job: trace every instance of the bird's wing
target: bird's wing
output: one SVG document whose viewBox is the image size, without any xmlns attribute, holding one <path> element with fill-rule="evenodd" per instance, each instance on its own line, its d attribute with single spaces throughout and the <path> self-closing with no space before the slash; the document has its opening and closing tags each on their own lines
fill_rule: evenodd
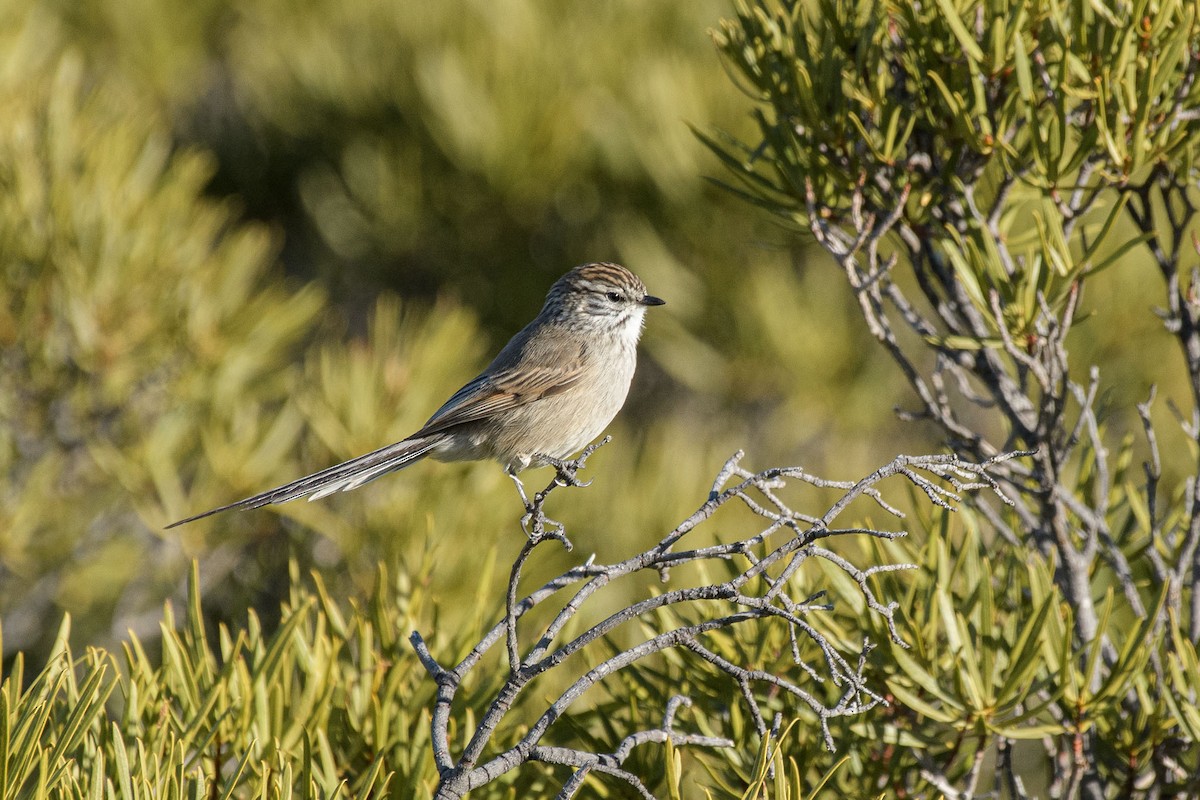
<svg viewBox="0 0 1200 800">
<path fill-rule="evenodd" d="M 524 366 L 482 374 L 464 386 L 443 405 L 412 438 L 424 437 L 465 423 L 489 418 L 499 412 L 530 403 L 566 390 L 578 382 L 584 373 L 583 364 L 584 346 L 577 346 L 569 353 L 561 353 L 564 357 L 545 366 Z"/>
</svg>

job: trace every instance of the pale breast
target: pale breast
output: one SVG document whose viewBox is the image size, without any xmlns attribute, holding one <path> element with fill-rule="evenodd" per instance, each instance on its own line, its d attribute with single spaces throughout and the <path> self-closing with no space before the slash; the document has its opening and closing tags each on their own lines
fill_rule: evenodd
<svg viewBox="0 0 1200 800">
<path fill-rule="evenodd" d="M 548 392 L 525 404 L 496 411 L 493 417 L 454 426 L 441 434 L 442 440 L 431 455 L 440 461 L 491 458 L 515 469 L 545 463 L 536 456 L 564 459 L 578 452 L 602 433 L 624 404 L 636 366 L 636 348 L 640 325 L 638 320 L 633 324 L 620 326 L 584 339 L 587 343 L 575 350 L 581 360 L 579 376 L 560 390 Z M 546 352 L 529 359 L 542 364 L 552 353 Z M 559 343 L 546 347 L 547 351 L 563 350 Z"/>
<path fill-rule="evenodd" d="M 585 357 L 584 376 L 568 389 L 511 411 L 509 417 L 493 429 L 495 457 L 505 464 L 537 455 L 545 455 L 560 459 L 573 455 L 599 436 L 620 410 L 627 396 L 636 365 L 636 350 L 617 340 L 609 340 L 604 347 L 589 347 Z"/>
</svg>

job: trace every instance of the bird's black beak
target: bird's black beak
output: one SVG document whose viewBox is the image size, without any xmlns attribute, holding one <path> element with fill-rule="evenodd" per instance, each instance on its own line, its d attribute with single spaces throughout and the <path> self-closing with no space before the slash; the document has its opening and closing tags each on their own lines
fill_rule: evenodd
<svg viewBox="0 0 1200 800">
<path fill-rule="evenodd" d="M 641 304 L 645 306 L 656 306 L 663 305 L 666 303 L 663 299 L 650 295 L 646 295 L 641 299 Z"/>
</svg>

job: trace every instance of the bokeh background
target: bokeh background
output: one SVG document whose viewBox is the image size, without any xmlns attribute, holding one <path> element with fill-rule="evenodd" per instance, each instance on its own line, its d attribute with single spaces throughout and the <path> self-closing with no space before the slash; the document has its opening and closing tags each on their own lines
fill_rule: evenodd
<svg viewBox="0 0 1200 800">
<path fill-rule="evenodd" d="M 376 562 L 428 582 L 443 625 L 468 612 L 488 550 L 505 564 L 520 546 L 518 498 L 496 465 L 422 465 L 346 496 L 214 518 L 166 532 L 162 525 L 403 438 L 539 310 L 545 290 L 566 268 L 590 260 L 620 260 L 669 303 L 650 315 L 632 398 L 590 466 L 591 489 L 556 495 L 552 515 L 568 523 L 577 555 L 545 555 L 545 574 L 590 551 L 610 560 L 642 549 L 704 499 L 714 473 L 735 448 L 748 450 L 747 465 L 798 464 L 831 478 L 853 478 L 901 453 L 939 449 L 930 431 L 897 421 L 892 408 L 909 404 L 902 378 L 868 337 L 833 263 L 806 247 L 805 238 L 705 180 L 723 170 L 691 128 L 749 136 L 751 104 L 723 70 L 707 31 L 731 7 L 723 0 L 550 0 L 302 0 L 5 0 L 0 6 L 0 603 L 5 652 L 44 653 L 65 611 L 77 641 L 111 645 L 132 632 L 153 641 L 165 599 L 180 598 L 189 562 L 198 558 L 208 613 L 237 620 L 249 606 L 269 617 L 287 591 L 289 559 L 322 572 L 336 597 L 369 593 Z M 1165 339 L 1151 313 L 1156 287 L 1115 272 L 1085 299 L 1104 319 L 1073 334 L 1081 365 L 1097 359 L 1118 388 L 1107 403 L 1125 409 L 1146 395 L 1148 366 L 1127 355 Z"/>
</svg>

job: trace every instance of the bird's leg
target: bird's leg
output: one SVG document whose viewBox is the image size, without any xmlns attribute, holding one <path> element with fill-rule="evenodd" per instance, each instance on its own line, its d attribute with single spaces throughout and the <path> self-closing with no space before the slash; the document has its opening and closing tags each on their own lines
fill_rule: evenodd
<svg viewBox="0 0 1200 800">
<path fill-rule="evenodd" d="M 505 472 L 516 485 L 526 512 L 521 521 L 522 529 L 535 544 L 545 538 L 553 538 L 561 542 L 567 550 L 572 550 L 572 544 L 566 536 L 562 524 L 545 516 L 543 506 L 548 495 L 558 486 L 587 487 L 592 481 L 581 481 L 577 476 L 578 470 L 583 468 L 587 460 L 598 448 L 611 441 L 611 437 L 607 437 L 588 446 L 576 459 L 567 460 L 541 454 L 533 454 L 521 462 L 521 466 L 537 463 L 554 466 L 556 470 L 555 478 L 542 490 L 536 493 L 531 502 L 525 492 L 523 484 L 517 475 L 517 465 L 506 465 Z"/>
<path fill-rule="evenodd" d="M 505 473 L 514 483 L 520 496 L 522 502 L 527 512 L 532 512 L 532 507 L 526 495 L 523 484 L 515 470 L 510 467 L 506 467 Z"/>
</svg>

